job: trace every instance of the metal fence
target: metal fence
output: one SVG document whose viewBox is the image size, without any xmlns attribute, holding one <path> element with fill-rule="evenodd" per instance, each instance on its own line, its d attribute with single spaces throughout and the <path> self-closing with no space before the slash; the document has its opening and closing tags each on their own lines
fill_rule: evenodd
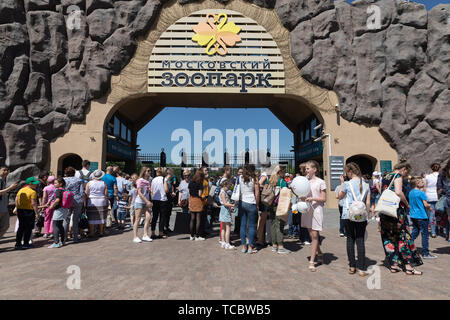
<svg viewBox="0 0 450 320">
<path fill-rule="evenodd" d="M 265 164 L 281 164 L 286 165 L 288 169 L 289 169 L 295 166 L 295 159 L 294 154 L 280 154 L 267 157 L 267 156 L 261 161 L 255 162 L 251 156 L 248 157 L 249 163 L 253 163 L 256 167 L 260 167 Z M 224 165 L 223 157 L 220 163 L 212 162 L 214 163 L 209 163 L 205 157 L 202 158 L 202 154 L 191 154 L 183 156 L 183 164 L 186 166 L 199 167 L 202 163 L 206 163 L 210 167 L 220 167 Z M 141 163 L 160 163 L 160 153 L 138 153 L 137 161 Z M 227 156 L 227 164 L 234 168 L 241 166 L 245 164 L 245 155 L 239 154 L 232 154 Z M 181 165 L 181 163 L 173 163 L 176 165 Z"/>
</svg>

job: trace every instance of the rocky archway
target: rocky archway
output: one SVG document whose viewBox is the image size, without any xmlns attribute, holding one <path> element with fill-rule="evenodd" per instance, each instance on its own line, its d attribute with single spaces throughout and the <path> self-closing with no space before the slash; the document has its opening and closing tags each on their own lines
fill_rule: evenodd
<svg viewBox="0 0 450 320">
<path fill-rule="evenodd" d="M 342 116 L 347 120 L 370 126 L 376 125 L 387 141 L 404 157 L 410 159 L 416 172 L 425 169 L 430 161 L 447 161 L 450 156 L 450 144 L 448 140 L 450 114 L 445 112 L 450 100 L 450 30 L 449 25 L 450 5 L 438 5 L 428 13 L 423 5 L 409 2 L 358 0 L 349 5 L 346 1 L 318 0 L 246 0 L 259 6 L 275 10 L 283 24 L 290 33 L 292 55 L 304 78 L 313 84 L 335 91 L 339 95 Z M 27 1 L 5 0 L 0 3 L 0 131 L 4 146 L 0 159 L 15 171 L 8 177 L 14 181 L 48 168 L 48 143 L 67 133 L 72 123 L 83 122 L 90 101 L 102 97 L 108 92 L 112 75 L 116 75 L 128 64 L 136 49 L 138 39 L 147 33 L 164 5 L 172 5 L 175 1 L 156 0 L 152 1 L 73 0 Z M 367 29 L 368 7 L 376 4 L 381 10 L 381 26 L 377 29 Z M 179 0 L 180 5 L 188 6 L 199 1 Z M 244 0 L 219 0 L 217 6 Z M 68 28 L 67 21 L 79 22 L 79 28 Z M 81 11 L 67 12 L 70 5 L 77 5 Z"/>
</svg>

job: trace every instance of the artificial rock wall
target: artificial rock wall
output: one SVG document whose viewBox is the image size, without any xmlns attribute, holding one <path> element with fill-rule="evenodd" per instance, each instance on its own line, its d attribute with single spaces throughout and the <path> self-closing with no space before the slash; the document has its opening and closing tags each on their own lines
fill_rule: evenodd
<svg viewBox="0 0 450 320">
<path fill-rule="evenodd" d="M 447 161 L 450 157 L 450 5 L 438 5 L 428 12 L 423 5 L 399 0 L 357 0 L 350 5 L 344 0 L 245 0 L 259 6 L 276 10 L 282 23 L 291 33 L 291 47 L 292 55 L 304 78 L 312 83 L 336 92 L 339 96 L 342 115 L 345 119 L 369 126 L 378 126 L 381 133 L 400 155 L 411 162 L 416 173 L 427 168 L 432 161 Z M 104 96 L 109 91 L 111 75 L 119 74 L 133 56 L 139 37 L 147 33 L 167 0 L 0 0 L 0 163 L 11 167 L 10 181 L 22 179 L 48 168 L 49 142 L 66 133 L 72 122 L 83 121 L 90 101 Z M 375 30 L 367 27 L 367 8 L 376 4 L 381 10 L 381 27 Z M 83 13 L 77 22 L 69 12 L 71 4 L 78 6 Z M 80 28 L 67 28 L 67 19 L 72 23 L 79 23 Z M 182 5 L 194 0 L 178 0 Z M 216 0 L 222 4 L 234 0 Z"/>
</svg>

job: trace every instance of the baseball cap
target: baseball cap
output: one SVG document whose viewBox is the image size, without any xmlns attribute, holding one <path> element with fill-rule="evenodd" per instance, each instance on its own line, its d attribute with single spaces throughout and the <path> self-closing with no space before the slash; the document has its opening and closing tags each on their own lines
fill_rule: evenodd
<svg viewBox="0 0 450 320">
<path fill-rule="evenodd" d="M 372 175 L 374 176 L 378 176 L 381 174 L 379 172 L 375 171 L 374 171 Z"/>
<path fill-rule="evenodd" d="M 25 182 L 27 184 L 38 184 L 41 182 L 34 177 L 30 177 L 26 179 Z"/>
</svg>

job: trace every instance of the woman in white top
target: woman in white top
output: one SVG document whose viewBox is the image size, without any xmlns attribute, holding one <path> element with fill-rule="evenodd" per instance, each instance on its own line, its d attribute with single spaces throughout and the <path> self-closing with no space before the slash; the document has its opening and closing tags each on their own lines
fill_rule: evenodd
<svg viewBox="0 0 450 320">
<path fill-rule="evenodd" d="M 344 176 L 340 177 L 341 184 L 340 186 L 339 199 L 344 200 L 342 219 L 344 223 L 345 232 L 347 237 L 347 252 L 349 264 L 349 273 L 353 275 L 358 267 L 359 275 L 363 276 L 367 275 L 365 261 L 365 248 L 364 239 L 367 223 L 367 221 L 356 222 L 349 220 L 349 208 L 352 202 L 356 200 L 360 200 L 362 194 L 362 200 L 366 205 L 366 213 L 368 217 L 370 205 L 369 185 L 363 181 L 359 166 L 355 163 L 351 162 L 346 165 L 344 170 L 346 175 L 351 180 L 344 182 Z M 358 257 L 358 261 L 355 260 L 355 244 L 356 242 Z"/>
<path fill-rule="evenodd" d="M 85 191 L 86 196 L 85 200 L 86 212 L 88 218 L 89 226 L 89 237 L 94 237 L 94 231 L 95 225 L 99 225 L 99 232 L 100 236 L 103 236 L 104 232 L 105 217 L 106 217 L 108 210 L 108 193 L 107 186 L 105 182 L 101 180 L 104 174 L 101 170 L 96 170 L 93 174 L 93 180 L 89 181 L 86 186 Z"/>
<path fill-rule="evenodd" d="M 165 177 L 165 168 L 156 168 L 156 177 L 152 180 L 151 189 L 151 195 L 153 203 L 153 217 L 151 222 L 151 226 L 152 238 L 156 238 L 155 232 L 157 220 L 159 216 L 159 226 L 158 237 L 163 238 L 163 239 L 167 238 L 167 234 L 164 230 L 164 226 L 166 225 L 166 221 L 168 217 L 169 203 L 167 195 L 169 191 L 167 180 L 171 179 L 171 174 L 169 174 Z"/>
<path fill-rule="evenodd" d="M 178 199 L 178 206 L 182 207 L 182 212 L 188 214 L 189 212 L 189 191 L 188 187 L 190 180 L 190 170 L 186 169 L 183 172 L 183 179 L 178 187 L 179 192 Z"/>
<path fill-rule="evenodd" d="M 148 230 L 151 218 L 150 208 L 152 207 L 152 203 L 150 201 L 150 183 L 151 179 L 150 175 L 151 169 L 147 167 L 142 167 L 139 177 L 136 183 L 137 191 L 137 195 L 134 204 L 135 216 L 133 228 L 133 235 L 134 237 L 133 242 L 137 243 L 141 243 L 143 241 L 150 242 L 153 240 L 148 236 Z M 140 220 L 142 214 L 145 214 L 144 234 L 143 235 L 142 240 L 138 237 L 138 228 Z"/>
<path fill-rule="evenodd" d="M 438 200 L 437 189 L 437 182 L 439 174 L 440 168 L 440 163 L 434 163 L 431 165 L 432 173 L 425 176 L 425 183 L 424 187 L 427 198 L 432 210 L 428 211 L 427 212 L 429 218 L 429 222 L 431 229 L 431 237 L 434 238 L 436 237 L 436 231 L 435 210 L 435 206 Z"/>
<path fill-rule="evenodd" d="M 241 205 L 239 209 L 241 218 L 240 232 L 241 242 L 243 246 L 242 253 L 256 253 L 257 251 L 255 248 L 254 243 L 256 232 L 256 226 L 258 215 L 258 207 L 260 196 L 259 184 L 255 177 L 255 166 L 250 164 L 244 167 L 243 174 L 239 177 L 239 181 L 241 198 Z M 248 236 L 247 233 L 247 223 L 248 225 Z"/>
</svg>

